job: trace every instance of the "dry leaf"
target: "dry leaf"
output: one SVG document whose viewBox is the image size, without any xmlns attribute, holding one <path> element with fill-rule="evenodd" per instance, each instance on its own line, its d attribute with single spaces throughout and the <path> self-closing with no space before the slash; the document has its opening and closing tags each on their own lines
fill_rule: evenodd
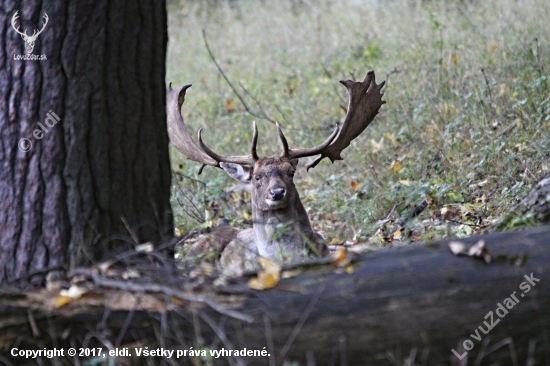
<svg viewBox="0 0 550 366">
<path fill-rule="evenodd" d="M 59 295 L 58 295 L 56 299 L 54 304 L 54 308 L 59 308 L 72 302 L 74 299 L 70 297 Z"/>
<path fill-rule="evenodd" d="M 248 282 L 248 286 L 253 289 L 258 290 L 262 290 L 272 288 L 278 283 L 280 279 L 281 269 L 282 269 L 280 265 L 261 256 L 259 260 L 261 267 L 262 265 L 263 270 L 259 272 L 257 278 L 252 279 Z"/>
<path fill-rule="evenodd" d="M 491 259 L 491 254 L 487 247 L 486 248 L 485 243 L 483 240 L 479 240 L 477 243 L 470 247 L 467 246 L 463 243 L 454 241 L 449 243 L 449 247 L 454 255 L 466 255 L 475 258 L 479 258 L 483 259 L 486 263 L 490 263 Z"/>
<path fill-rule="evenodd" d="M 225 108 L 228 113 L 234 112 L 236 109 L 236 107 L 233 101 L 231 100 L 226 100 L 224 104 Z"/>
<path fill-rule="evenodd" d="M 132 268 L 127 270 L 122 273 L 122 277 L 125 281 L 126 280 L 134 278 L 138 278 L 140 277 L 140 273 L 135 269 Z"/>
<path fill-rule="evenodd" d="M 358 190 L 363 186 L 360 183 L 356 181 L 352 181 L 350 184 L 351 190 L 353 192 Z"/>
<path fill-rule="evenodd" d="M 252 289 L 258 290 L 262 290 L 272 288 L 279 282 L 280 276 L 277 274 L 260 271 L 257 278 L 253 278 L 248 282 L 248 286 Z"/>
<path fill-rule="evenodd" d="M 298 269 L 287 270 L 282 272 L 281 277 L 281 278 L 285 278 L 285 279 L 294 277 L 300 274 L 302 271 L 301 269 L 297 268 Z"/>
<path fill-rule="evenodd" d="M 377 153 L 383 150 L 384 147 L 383 146 L 384 138 L 381 138 L 379 142 L 377 142 L 373 139 L 370 140 L 372 147 L 372 151 L 373 153 Z"/>
<path fill-rule="evenodd" d="M 400 229 L 396 231 L 392 234 L 393 239 L 399 240 L 401 238 L 402 234 L 401 230 Z"/>
<path fill-rule="evenodd" d="M 73 285 L 67 290 L 60 290 L 60 295 L 56 299 L 54 305 L 55 308 L 58 308 L 70 303 L 73 301 L 78 299 L 84 294 L 88 291 L 87 289 Z"/>
<path fill-rule="evenodd" d="M 344 240 L 338 237 L 336 237 L 331 240 L 330 245 L 339 245 L 343 244 Z"/>
<path fill-rule="evenodd" d="M 451 251 L 454 255 L 467 254 L 468 252 L 467 246 L 464 244 L 460 242 L 457 242 L 453 241 L 448 244 Z"/>
<path fill-rule="evenodd" d="M 393 173 L 398 173 L 403 167 L 403 165 L 401 161 L 397 159 L 392 163 L 392 164 L 390 167 L 390 171 Z"/>
<path fill-rule="evenodd" d="M 144 252 L 148 253 L 153 251 L 154 250 L 154 246 L 151 242 L 147 242 L 142 244 L 136 245 L 135 250 L 138 252 Z"/>
<path fill-rule="evenodd" d="M 350 263 L 351 259 L 351 258 L 347 253 L 346 249 L 342 248 L 338 248 L 333 254 L 332 264 L 338 267 L 344 267 Z"/>
</svg>

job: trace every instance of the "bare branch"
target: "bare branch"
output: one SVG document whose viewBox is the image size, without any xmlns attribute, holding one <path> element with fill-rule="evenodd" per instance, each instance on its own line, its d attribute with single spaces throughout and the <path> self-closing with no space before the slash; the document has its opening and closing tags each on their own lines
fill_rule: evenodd
<svg viewBox="0 0 550 366">
<path fill-rule="evenodd" d="M 239 93 L 233 85 L 220 66 L 216 60 L 209 46 L 206 35 L 206 31 L 203 27 L 202 34 L 203 32 L 203 39 L 207 50 L 211 59 L 214 63 L 220 73 L 225 80 L 238 98 L 245 109 L 249 114 L 257 118 L 262 119 L 266 119 L 273 123 L 271 119 L 267 118 L 267 115 L 262 116 L 258 115 L 252 111 L 244 99 Z"/>
</svg>

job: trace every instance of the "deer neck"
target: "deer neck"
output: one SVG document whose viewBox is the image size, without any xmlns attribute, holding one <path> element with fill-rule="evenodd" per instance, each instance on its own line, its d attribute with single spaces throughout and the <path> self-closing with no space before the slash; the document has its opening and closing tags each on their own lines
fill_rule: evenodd
<svg viewBox="0 0 550 366">
<path fill-rule="evenodd" d="M 296 194 L 296 198 L 285 208 L 274 210 L 262 210 L 252 203 L 253 228 L 255 233 L 259 254 L 264 257 L 276 260 L 280 262 L 285 261 L 294 261 L 303 259 L 307 257 L 308 249 L 307 240 L 314 240 L 315 236 L 308 217 L 300 198 Z"/>
</svg>

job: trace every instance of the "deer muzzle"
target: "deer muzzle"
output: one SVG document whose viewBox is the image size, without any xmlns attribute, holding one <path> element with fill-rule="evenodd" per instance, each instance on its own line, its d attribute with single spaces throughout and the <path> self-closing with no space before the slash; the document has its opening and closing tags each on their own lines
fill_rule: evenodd
<svg viewBox="0 0 550 366">
<path fill-rule="evenodd" d="M 270 187 L 269 192 L 270 200 L 274 201 L 278 201 L 284 198 L 286 194 L 286 191 L 284 187 L 276 186 L 275 186 L 271 188 Z"/>
</svg>

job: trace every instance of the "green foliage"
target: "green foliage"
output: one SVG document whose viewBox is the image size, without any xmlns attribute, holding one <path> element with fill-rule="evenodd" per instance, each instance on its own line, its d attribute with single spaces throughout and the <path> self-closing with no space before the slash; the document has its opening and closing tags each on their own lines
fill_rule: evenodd
<svg viewBox="0 0 550 366">
<path fill-rule="evenodd" d="M 202 126 L 204 139 L 215 151 L 234 155 L 246 153 L 250 142 L 252 121 L 257 120 L 260 132 L 260 155 L 270 155 L 280 151 L 274 125 L 265 119 L 250 115 L 217 71 L 205 48 L 201 31 L 204 27 L 215 57 L 254 113 L 280 122 L 292 146 L 311 146 L 324 140 L 336 123 L 342 123 L 347 105 L 347 93 L 337 80 L 363 77 L 367 70 L 375 69 L 378 81 L 386 79 L 385 104 L 373 124 L 344 151 L 344 161 L 331 164 L 326 160 L 308 174 L 302 166 L 296 179 L 299 191 L 312 220 L 329 237 L 371 237 L 395 204 L 399 205 L 395 215 L 405 215 L 426 196 L 431 203 L 419 219 L 424 221 L 447 205 L 480 204 L 483 225 L 499 218 L 549 169 L 550 133 L 550 96 L 548 82 L 550 29 L 547 25 L 550 3 L 546 0 L 463 2 L 450 1 L 436 2 L 395 0 L 381 3 L 378 7 L 364 3 L 326 0 L 307 4 L 297 1 L 216 1 L 212 7 L 184 0 L 171 2 L 169 9 L 169 47 L 167 81 L 177 85 L 191 83 L 184 106 L 184 116 L 193 132 Z M 204 189 L 191 191 L 203 215 L 212 201 L 222 201 L 223 189 L 235 182 L 216 169 L 207 167 L 200 178 L 205 184 Z M 463 226 L 443 220 L 427 227 L 421 238 L 436 238 L 466 230 Z M 220 210 L 232 222 L 245 223 L 244 207 L 229 204 Z M 196 165 L 173 152 L 174 168 L 181 164 L 185 175 L 195 178 Z M 189 229 L 195 223 L 180 211 L 174 199 L 177 225 Z"/>
</svg>

